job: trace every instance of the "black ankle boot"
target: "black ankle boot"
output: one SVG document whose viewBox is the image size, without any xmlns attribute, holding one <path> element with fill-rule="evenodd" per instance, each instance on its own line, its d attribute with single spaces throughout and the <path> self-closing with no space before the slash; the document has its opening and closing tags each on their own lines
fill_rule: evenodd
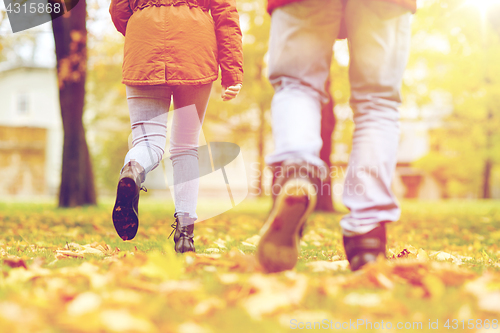
<svg viewBox="0 0 500 333">
<path fill-rule="evenodd" d="M 178 253 L 190 252 L 195 252 L 195 248 L 193 239 L 194 235 L 194 225 L 195 219 L 187 217 L 189 215 L 174 213 L 175 221 L 172 225 L 173 228 L 176 228 L 171 232 L 175 232 L 174 237 L 175 247 L 175 251 Z"/>
<path fill-rule="evenodd" d="M 350 264 L 352 272 L 358 270 L 367 263 L 376 261 L 378 256 L 383 256 L 385 259 L 386 251 L 386 234 L 385 225 L 384 223 L 369 232 L 365 234 L 348 237 L 343 235 L 344 246 L 347 258 Z"/>
<path fill-rule="evenodd" d="M 138 229 L 138 206 L 140 189 L 141 190 L 147 191 L 145 187 L 141 187 L 141 181 L 144 171 L 140 164 L 132 160 L 123 167 L 118 184 L 116 200 L 112 215 L 113 223 L 118 235 L 124 240 L 130 240 L 135 237 Z"/>
</svg>

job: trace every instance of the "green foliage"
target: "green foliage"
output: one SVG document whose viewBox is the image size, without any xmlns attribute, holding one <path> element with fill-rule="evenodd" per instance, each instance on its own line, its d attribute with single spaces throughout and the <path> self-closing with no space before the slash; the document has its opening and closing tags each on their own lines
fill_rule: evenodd
<svg viewBox="0 0 500 333">
<path fill-rule="evenodd" d="M 128 137 L 131 131 L 126 99 L 125 86 L 121 82 L 122 75 L 123 39 L 117 32 L 116 34 L 98 39 L 94 36 L 90 39 L 88 74 L 86 92 L 86 119 L 87 137 L 89 138 L 96 180 L 99 190 L 115 191 L 116 183 L 126 154 L 128 150 Z"/>
<path fill-rule="evenodd" d="M 494 164 L 500 162 L 500 78 L 500 35 L 494 31 L 492 23 L 498 24 L 498 16 L 491 22 L 482 17 L 472 2 L 466 3 L 459 0 L 429 0 L 419 9 L 414 19 L 411 53 L 404 88 L 405 99 L 417 105 L 421 110 L 429 107 L 433 114 L 427 117 L 437 128 L 431 131 L 431 152 L 419 161 L 415 165 L 429 172 L 441 183 L 446 194 L 450 196 L 481 196 L 484 176 L 484 165 L 489 158 Z"/>
<path fill-rule="evenodd" d="M 243 87 L 238 97 L 229 102 L 223 102 L 220 97 L 220 80 L 215 83 L 214 94 L 211 99 L 207 110 L 205 132 L 208 138 L 213 138 L 213 141 L 229 140 L 239 145 L 252 144 L 258 140 L 258 134 L 260 126 L 264 126 L 265 137 L 268 138 L 271 132 L 270 121 L 270 105 L 274 91 L 267 79 L 267 65 L 264 58 L 267 52 L 270 26 L 270 18 L 265 9 L 265 0 L 245 0 L 237 2 L 243 36 L 244 72 Z M 263 124 L 259 121 L 261 111 L 265 114 Z M 220 131 L 220 127 L 224 127 L 224 131 Z"/>
</svg>

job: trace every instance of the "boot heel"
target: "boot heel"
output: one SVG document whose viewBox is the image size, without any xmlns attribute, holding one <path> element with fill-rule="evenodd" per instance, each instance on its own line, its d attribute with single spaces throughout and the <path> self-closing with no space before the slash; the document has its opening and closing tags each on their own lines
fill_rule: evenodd
<svg viewBox="0 0 500 333">
<path fill-rule="evenodd" d="M 113 224 L 119 236 L 124 240 L 131 240 L 136 236 L 139 222 L 138 217 L 138 206 L 140 187 L 140 174 L 145 171 L 136 161 L 132 161 L 124 165 L 117 188 L 116 201 L 113 209 L 112 216 Z"/>
</svg>

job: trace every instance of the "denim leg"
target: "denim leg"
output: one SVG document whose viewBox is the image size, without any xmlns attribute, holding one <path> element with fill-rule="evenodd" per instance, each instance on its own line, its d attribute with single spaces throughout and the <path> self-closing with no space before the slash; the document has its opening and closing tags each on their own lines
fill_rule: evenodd
<svg viewBox="0 0 500 333">
<path fill-rule="evenodd" d="M 368 232 L 383 222 L 395 221 L 399 219 L 400 209 L 391 188 L 391 184 L 396 165 L 399 136 L 399 116 L 398 107 L 401 102 L 400 87 L 409 52 L 411 14 L 407 9 L 389 2 L 366 0 L 349 0 L 345 11 L 350 55 L 350 65 L 349 72 L 351 88 L 351 104 L 354 114 L 355 127 L 352 150 L 348 166 L 343 195 L 343 202 L 351 212 L 340 221 L 345 235 L 362 234 Z"/>
<path fill-rule="evenodd" d="M 173 172 L 175 209 L 177 213 L 188 213 L 190 218 L 197 219 L 196 210 L 199 187 L 199 175 L 198 150 L 199 138 L 203 121 L 211 90 L 212 83 L 204 85 L 196 86 L 178 86 L 174 88 L 173 95 L 175 111 L 174 111 L 170 144 L 170 149 Z"/>
<path fill-rule="evenodd" d="M 328 95 L 324 88 L 329 74 L 331 61 L 333 53 L 333 46 L 339 30 L 342 10 L 341 0 L 306 0 L 289 4 L 278 8 L 273 11 L 271 22 L 269 53 L 269 79 L 275 90 L 271 108 L 272 112 L 272 125 L 275 147 L 275 151 L 266 158 L 266 164 L 272 164 L 282 162 L 288 159 L 302 159 L 309 163 L 322 167 L 325 163 L 318 157 L 323 143 L 320 134 L 321 124 L 321 113 L 322 103 L 328 102 Z"/>
<path fill-rule="evenodd" d="M 145 170 L 142 181 L 143 183 L 147 173 L 157 167 L 163 156 L 166 140 L 167 113 L 169 109 L 172 91 L 170 87 L 164 86 L 126 86 L 127 98 L 129 109 L 133 139 L 132 146 L 125 158 L 125 164 L 132 160 L 138 162 Z"/>
</svg>

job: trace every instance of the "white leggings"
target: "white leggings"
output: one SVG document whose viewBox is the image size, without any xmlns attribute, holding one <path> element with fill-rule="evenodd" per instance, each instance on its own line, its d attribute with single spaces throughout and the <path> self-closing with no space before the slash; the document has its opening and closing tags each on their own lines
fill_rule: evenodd
<svg viewBox="0 0 500 333">
<path fill-rule="evenodd" d="M 146 170 L 141 182 L 145 181 L 146 174 L 158 166 L 163 157 L 166 142 L 167 120 L 167 114 L 173 96 L 175 110 L 173 118 L 170 151 L 173 169 L 174 189 L 174 198 L 177 213 L 187 213 L 192 218 L 196 218 L 196 208 L 199 184 L 198 145 L 199 136 L 210 94 L 212 83 L 203 85 L 191 86 L 168 86 L 164 85 L 148 86 L 126 86 L 127 98 L 130 116 L 133 140 L 133 146 L 125 157 L 125 164 L 132 160 L 137 162 Z"/>
</svg>

